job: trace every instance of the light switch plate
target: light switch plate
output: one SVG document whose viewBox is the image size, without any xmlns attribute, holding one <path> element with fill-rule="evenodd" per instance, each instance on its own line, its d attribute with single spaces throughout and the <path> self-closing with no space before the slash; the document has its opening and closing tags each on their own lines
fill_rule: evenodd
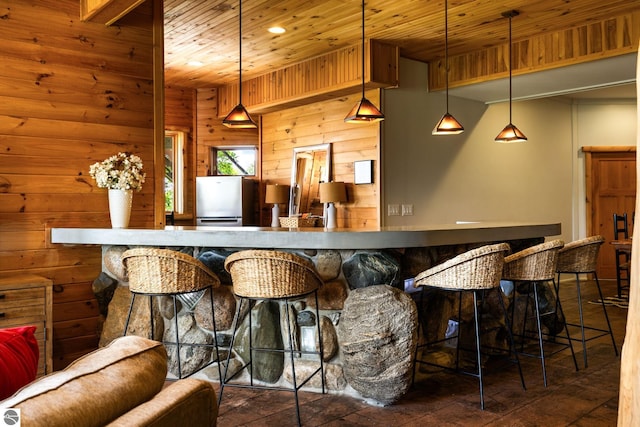
<svg viewBox="0 0 640 427">
<path fill-rule="evenodd" d="M 400 214 L 400 205 L 398 204 L 388 204 L 388 216 L 399 216 Z"/>
<path fill-rule="evenodd" d="M 402 207 L 402 216 L 412 216 L 413 214 L 413 205 L 411 204 L 403 204 Z"/>
</svg>

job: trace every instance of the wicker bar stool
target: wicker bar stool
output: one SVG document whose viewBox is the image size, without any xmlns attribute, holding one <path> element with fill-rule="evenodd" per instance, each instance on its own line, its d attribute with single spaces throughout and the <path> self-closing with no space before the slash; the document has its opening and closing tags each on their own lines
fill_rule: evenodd
<svg viewBox="0 0 640 427">
<path fill-rule="evenodd" d="M 280 251 L 266 250 L 244 250 L 229 255 L 225 262 L 225 268 L 231 275 L 235 295 L 240 299 L 236 312 L 230 348 L 220 387 L 218 403 L 220 404 L 225 386 L 230 386 L 289 391 L 294 393 L 295 398 L 297 422 L 301 425 L 298 390 L 319 372 L 321 379 L 322 394 L 325 391 L 323 352 L 317 291 L 323 283 L 312 262 L 294 254 Z M 254 347 L 251 310 L 257 300 L 274 300 L 284 302 L 287 329 L 286 334 L 287 339 L 283 339 L 283 348 Z M 288 305 L 290 300 L 295 300 L 314 294 L 317 338 L 317 351 L 296 349 Z M 253 371 L 253 352 L 264 352 L 279 353 L 290 357 L 293 384 L 291 388 L 255 383 Z M 249 305 L 248 321 L 249 345 L 248 360 L 233 373 L 228 372 L 236 334 L 242 319 L 243 305 L 246 301 Z M 320 365 L 304 379 L 296 378 L 295 359 L 302 355 L 317 355 Z M 250 374 L 250 383 L 230 382 L 246 369 Z"/>
<path fill-rule="evenodd" d="M 422 293 L 427 288 L 436 288 L 441 291 L 458 292 L 458 319 L 461 319 L 461 305 L 463 293 L 472 293 L 473 297 L 475 336 L 476 364 L 477 372 L 461 371 L 459 367 L 460 338 L 457 340 L 455 371 L 478 378 L 479 384 L 481 408 L 485 410 L 481 340 L 481 314 L 485 291 L 495 290 L 499 285 L 503 267 L 504 255 L 511 249 L 507 243 L 502 243 L 482 247 L 470 250 L 425 271 L 415 277 L 414 287 L 422 287 Z M 414 379 L 417 364 L 425 364 L 450 369 L 450 366 L 443 366 L 418 357 L 419 349 L 437 344 L 460 336 L 449 336 L 444 339 L 421 344 L 417 346 L 414 358 Z M 502 309 L 509 339 L 509 354 L 514 347 L 509 318 L 501 294 L 499 298 Z M 513 361 L 517 364 L 523 388 L 525 384 L 517 353 L 515 351 Z M 479 308 L 479 298 L 482 302 Z"/>
<path fill-rule="evenodd" d="M 173 303 L 173 316 L 176 335 L 175 341 L 162 341 L 164 345 L 176 347 L 178 378 L 187 377 L 220 360 L 214 311 L 213 289 L 221 285 L 217 276 L 198 260 L 191 256 L 174 250 L 151 248 L 136 248 L 125 251 L 122 256 L 123 263 L 127 269 L 129 280 L 129 287 L 132 295 L 123 335 L 126 335 L 135 301 L 138 296 L 147 296 L 149 302 L 150 324 L 151 328 L 150 339 L 154 338 L 153 297 L 164 296 L 170 297 Z M 179 337 L 177 304 L 175 300 L 180 299 L 184 302 L 190 302 L 194 305 L 205 293 L 209 289 L 214 344 L 202 343 L 181 343 Z M 183 376 L 181 356 L 181 347 L 203 347 L 210 348 L 215 351 L 215 360 L 211 360 L 193 372 Z M 218 364 L 218 373 L 221 374 L 220 362 Z"/>
<path fill-rule="evenodd" d="M 618 355 L 618 351 L 607 312 L 598 278 L 596 271 L 599 252 L 600 248 L 606 239 L 602 236 L 598 235 L 589 237 L 569 243 L 559 250 L 557 265 L 557 276 L 556 291 L 559 300 L 560 282 L 561 274 L 575 274 L 575 280 L 577 293 L 579 316 L 579 324 L 566 322 L 566 325 L 580 328 L 583 353 L 584 367 L 587 368 L 587 353 L 586 342 L 606 335 L 610 335 L 616 357 Z M 584 321 L 581 290 L 580 274 L 593 274 L 594 279 L 598 292 L 604 315 L 607 325 L 607 329 L 604 329 L 592 326 L 586 326 Z M 597 333 L 587 338 L 585 334 L 585 330 L 589 330 Z"/>
<path fill-rule="evenodd" d="M 505 257 L 502 279 L 527 284 L 529 289 L 533 288 L 535 315 L 537 330 L 537 338 L 539 349 L 537 354 L 524 352 L 524 341 L 530 337 L 526 328 L 529 298 L 527 297 L 524 311 L 522 332 L 519 336 L 522 340 L 520 354 L 541 359 L 544 386 L 547 387 L 547 377 L 545 360 L 547 356 L 545 354 L 544 342 L 549 341 L 542 329 L 542 317 L 551 315 L 555 316 L 559 313 L 564 318 L 560 299 L 556 297 L 555 309 L 547 312 L 541 312 L 539 299 L 540 287 L 543 283 L 554 280 L 557 264 L 558 252 L 564 245 L 563 240 L 554 240 L 533 246 L 511 255 Z M 560 348 L 550 352 L 549 356 L 569 347 L 577 372 L 578 366 L 567 327 L 563 327 L 566 333 L 567 345 L 554 341 Z M 512 308 L 512 322 L 514 313 L 515 299 Z"/>
</svg>

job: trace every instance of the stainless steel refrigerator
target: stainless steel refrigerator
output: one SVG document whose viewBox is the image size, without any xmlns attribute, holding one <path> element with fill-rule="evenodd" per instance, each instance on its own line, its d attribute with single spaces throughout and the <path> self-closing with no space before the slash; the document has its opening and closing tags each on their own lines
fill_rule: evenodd
<svg viewBox="0 0 640 427">
<path fill-rule="evenodd" d="M 254 193 L 255 181 L 241 176 L 208 176 L 204 177 L 196 177 L 196 214 L 197 218 L 196 225 L 201 226 L 237 226 L 256 225 L 254 210 Z"/>
</svg>

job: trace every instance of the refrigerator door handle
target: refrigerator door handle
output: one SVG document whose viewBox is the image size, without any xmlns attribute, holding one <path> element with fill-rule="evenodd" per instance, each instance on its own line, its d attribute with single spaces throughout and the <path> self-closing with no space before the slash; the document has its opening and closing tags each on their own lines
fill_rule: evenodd
<svg viewBox="0 0 640 427">
<path fill-rule="evenodd" d="M 218 226 L 229 226 L 238 225 L 238 226 L 242 225 L 242 218 L 232 217 L 222 217 L 218 218 L 197 218 L 197 225 Z"/>
</svg>

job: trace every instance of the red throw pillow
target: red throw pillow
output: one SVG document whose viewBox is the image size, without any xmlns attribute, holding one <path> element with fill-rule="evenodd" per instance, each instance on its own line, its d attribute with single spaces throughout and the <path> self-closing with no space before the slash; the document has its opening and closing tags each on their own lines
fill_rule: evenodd
<svg viewBox="0 0 640 427">
<path fill-rule="evenodd" d="M 36 339 L 34 335 L 36 328 L 35 326 L 27 326 L 5 329 L 0 329 L 0 401 L 12 395 L 19 389 L 25 385 L 33 381 L 36 377 L 38 367 L 39 351 L 39 347 Z"/>
</svg>

